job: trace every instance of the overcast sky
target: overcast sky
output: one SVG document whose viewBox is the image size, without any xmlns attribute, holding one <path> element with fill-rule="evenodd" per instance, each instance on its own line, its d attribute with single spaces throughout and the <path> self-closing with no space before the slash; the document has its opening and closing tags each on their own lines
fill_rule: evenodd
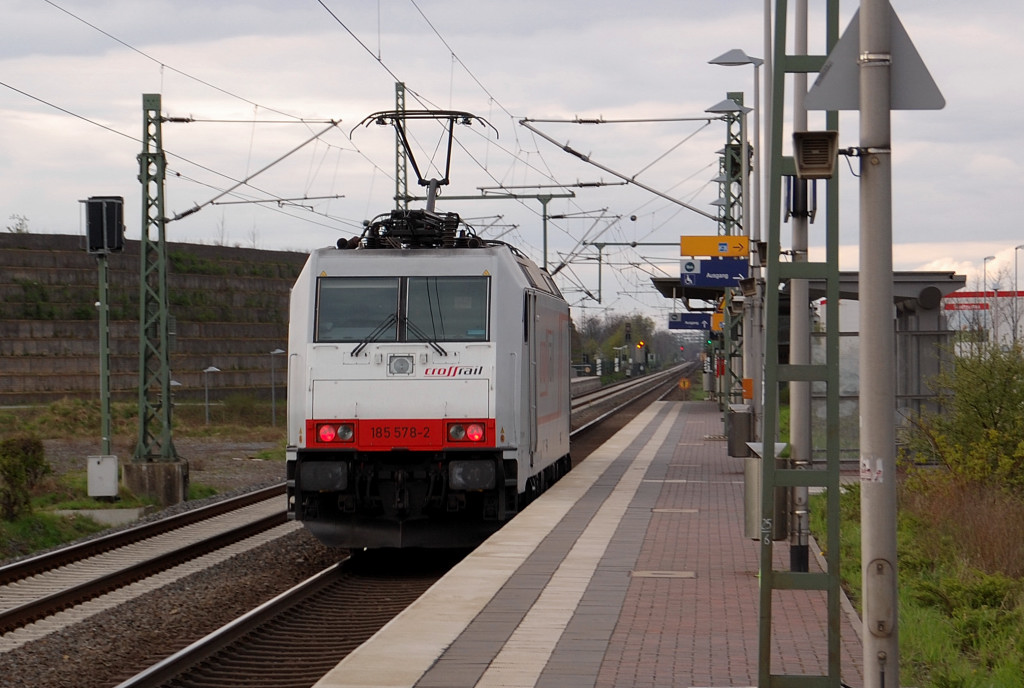
<svg viewBox="0 0 1024 688">
<path fill-rule="evenodd" d="M 481 196 L 481 188 L 512 187 L 523 196 L 576 194 L 550 200 L 547 261 L 552 268 L 570 258 L 557 277 L 578 313 L 595 308 L 663 314 L 673 306 L 650 289 L 649 275 L 679 275 L 678 236 L 715 233 L 717 225 L 695 209 L 714 215 L 718 151 L 726 140 L 722 122 L 695 121 L 730 91 L 741 91 L 752 105 L 753 68 L 709 66 L 708 60 L 734 47 L 764 57 L 762 1 L 584 0 L 497 2 L 490 0 L 250 0 L 143 0 L 2 0 L 5 20 L 0 28 L 0 209 L 5 228 L 24 217 L 33 233 L 84 234 L 80 200 L 99 195 L 125 196 L 128 238 L 137 239 L 142 228 L 137 156 L 141 151 L 142 93 L 160 93 L 165 116 L 195 118 L 195 123 L 164 123 L 163 142 L 168 155 L 167 212 L 172 217 L 199 204 L 201 211 L 166 225 L 170 241 L 306 251 L 359 233 L 363 221 L 394 207 L 394 135 L 391 129 L 358 126 L 369 113 L 395 108 L 395 81 L 407 84 L 406 109 L 444 108 L 471 112 L 493 124 L 458 127 L 446 196 Z M 892 3 L 948 104 L 944 110 L 893 113 L 894 265 L 898 269 L 957 270 L 974 286 L 988 255 L 987 273 L 1012 288 L 1014 247 L 1024 243 L 1019 207 L 1024 190 L 1022 165 L 1024 102 L 1018 66 L 1024 63 L 1024 3 L 994 0 L 963 3 L 908 0 Z M 533 199 L 448 201 L 442 196 L 437 209 L 458 212 L 486 236 L 503 238 L 543 263 L 540 201 Z M 858 234 L 856 177 L 841 159 L 843 269 L 856 269 Z M 413 130 L 417 161 L 428 177 L 440 176 L 444 145 L 435 126 Z M 562 151 L 564 144 L 664 195 L 652 194 Z M 518 124 L 521 119 L 570 120 L 576 117 L 608 120 L 602 125 L 541 121 L 534 125 L 560 143 L 556 146 Z M 840 146 L 858 145 L 857 115 L 842 115 Z M 823 52 L 823 33 L 812 8 L 811 53 Z M 581 248 L 580 242 L 604 242 L 600 297 L 595 247 Z M 247 185 L 209 205 L 224 189 L 270 165 Z M 327 119 L 341 123 L 291 155 L 285 155 L 327 126 Z M 843 6 L 843 27 L 858 3 Z"/>
</svg>

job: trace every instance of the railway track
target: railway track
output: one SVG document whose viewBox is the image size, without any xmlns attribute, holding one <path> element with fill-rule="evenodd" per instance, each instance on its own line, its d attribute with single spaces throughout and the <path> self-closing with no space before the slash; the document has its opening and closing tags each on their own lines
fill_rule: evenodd
<svg viewBox="0 0 1024 688">
<path fill-rule="evenodd" d="M 447 571 L 447 567 L 421 577 L 420 560 L 413 565 L 395 566 L 392 561 L 381 571 L 414 570 L 418 572 L 412 581 L 382 574 L 370 580 L 353 573 L 352 561 L 343 562 L 318 574 L 303 583 L 117 686 L 116 688 L 199 687 L 241 684 L 282 688 L 307 688 L 403 609 Z M 584 395 L 573 401 L 574 439 L 597 428 L 603 420 L 642 398 L 662 395 L 689 371 L 683 366 L 656 376 L 649 376 Z M 577 408 L 596 411 L 593 419 L 576 423 Z M 409 556 L 408 551 L 395 556 Z"/>
<path fill-rule="evenodd" d="M 663 392 L 674 387 L 678 380 L 691 374 L 696 370 L 698 363 L 691 362 L 679 365 L 657 373 L 630 379 L 583 394 L 572 400 L 571 438 L 578 439 L 581 435 L 631 404 L 656 392 Z"/>
<path fill-rule="evenodd" d="M 0 648 L 13 641 L 7 635 L 43 619 L 84 604 L 106 594 L 286 523 L 283 507 L 283 485 L 278 485 L 65 548 L 0 567 L 0 637 Z"/>
<path fill-rule="evenodd" d="M 448 553 L 434 551 L 427 553 L 404 552 L 366 554 L 357 560 L 347 559 L 331 567 L 121 684 L 119 688 L 163 687 L 216 688 L 226 685 L 238 685 L 239 677 L 250 687 L 308 688 L 339 661 L 415 600 L 463 556 L 464 552 Z"/>
</svg>

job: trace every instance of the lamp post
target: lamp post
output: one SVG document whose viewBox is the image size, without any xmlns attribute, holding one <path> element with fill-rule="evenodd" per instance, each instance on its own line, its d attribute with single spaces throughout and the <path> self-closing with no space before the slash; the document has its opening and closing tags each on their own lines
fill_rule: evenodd
<svg viewBox="0 0 1024 688">
<path fill-rule="evenodd" d="M 983 272 L 982 297 L 986 305 L 986 311 L 988 312 L 986 333 L 985 332 L 986 341 L 990 341 L 990 330 L 992 329 L 993 321 L 991 310 L 991 304 L 987 294 L 988 289 L 987 280 L 987 263 L 995 258 L 995 256 L 987 256 L 983 258 Z"/>
<path fill-rule="evenodd" d="M 210 366 L 203 370 L 204 386 L 204 397 L 205 401 L 204 405 L 205 409 L 205 422 L 208 426 L 210 422 L 209 405 L 209 395 L 208 374 L 214 372 L 220 372 L 219 368 L 212 366 Z"/>
<path fill-rule="evenodd" d="M 1019 336 L 1019 324 L 1020 316 L 1018 308 L 1019 300 L 1018 265 L 1017 250 L 1024 250 L 1024 244 L 1014 246 L 1014 297 L 1013 304 L 1014 324 L 1013 341 L 1016 346 Z"/>
<path fill-rule="evenodd" d="M 275 365 L 274 363 L 276 355 L 284 354 L 286 352 L 283 349 L 277 348 L 269 352 L 271 365 L 271 393 L 272 407 L 272 427 L 276 427 L 276 386 Z"/>
<path fill-rule="evenodd" d="M 744 216 L 751 216 L 748 235 L 753 256 L 757 256 L 756 247 L 761 240 L 761 223 L 763 211 L 761 203 L 761 173 L 760 76 L 759 71 L 764 59 L 747 55 L 742 49 L 732 49 L 709 61 L 709 65 L 734 66 L 752 65 L 754 69 L 753 100 L 753 149 L 750 159 L 753 175 L 749 211 L 744 197 Z M 752 401 L 754 440 L 760 439 L 760 421 L 762 409 L 763 357 L 762 322 L 763 314 L 762 291 L 760 287 L 759 262 L 755 260 L 751 272 L 754 282 L 755 293 L 747 299 L 749 310 L 745 311 L 745 336 L 744 347 L 750 366 L 745 368 L 744 375 L 753 378 L 753 397 Z"/>
<path fill-rule="evenodd" d="M 760 67 L 765 61 L 761 59 L 749 56 L 741 49 L 733 49 L 709 61 L 709 64 L 728 66 L 754 65 L 753 106 L 753 151 L 751 157 L 751 166 L 754 171 L 751 200 L 752 210 L 752 217 L 750 238 L 754 243 L 761 240 L 761 214 L 760 193 L 761 185 L 760 162 L 761 153 L 760 144 L 759 72 Z"/>
</svg>

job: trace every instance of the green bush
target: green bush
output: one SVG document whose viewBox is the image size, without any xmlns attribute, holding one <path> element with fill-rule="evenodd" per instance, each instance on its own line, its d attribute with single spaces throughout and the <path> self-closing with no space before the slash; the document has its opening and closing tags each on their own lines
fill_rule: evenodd
<svg viewBox="0 0 1024 688">
<path fill-rule="evenodd" d="M 42 441 L 36 437 L 24 435 L 9 438 L 0 442 L 0 515 L 4 520 L 11 521 L 23 514 L 31 511 L 31 489 L 47 474 L 51 472 L 51 468 L 46 461 Z"/>
<path fill-rule="evenodd" d="M 998 485 L 1009 491 L 1024 490 L 1024 350 L 1019 343 L 1007 349 L 992 345 L 976 347 L 957 357 L 951 370 L 939 375 L 931 382 L 941 391 L 943 408 L 938 412 L 914 421 L 914 425 L 907 435 L 907 454 L 916 462 L 930 462 L 942 464 L 955 476 L 965 481 Z"/>
</svg>

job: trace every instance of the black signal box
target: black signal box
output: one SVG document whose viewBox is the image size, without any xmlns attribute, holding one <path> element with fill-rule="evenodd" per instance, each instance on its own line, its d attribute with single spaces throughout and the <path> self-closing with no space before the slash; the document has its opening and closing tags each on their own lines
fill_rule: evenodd
<svg viewBox="0 0 1024 688">
<path fill-rule="evenodd" d="M 121 252 L 124 247 L 124 235 L 123 214 L 124 198 L 115 196 L 97 196 L 86 199 L 86 228 L 88 253 L 102 253 Z"/>
</svg>

